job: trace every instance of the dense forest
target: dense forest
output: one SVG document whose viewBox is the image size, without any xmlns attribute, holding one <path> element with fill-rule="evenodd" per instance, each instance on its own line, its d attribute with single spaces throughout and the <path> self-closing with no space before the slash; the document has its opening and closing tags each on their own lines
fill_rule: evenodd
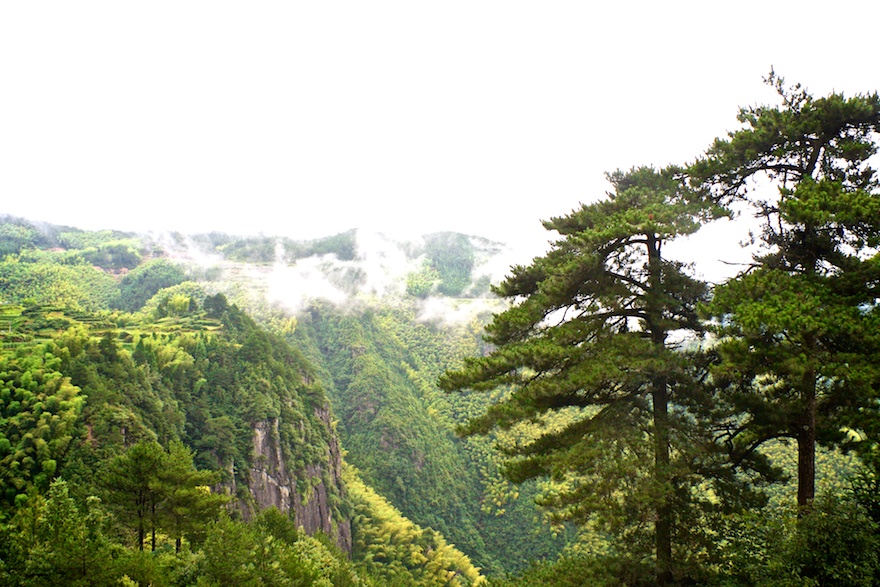
<svg viewBox="0 0 880 587">
<path fill-rule="evenodd" d="M 311 241 L 278 236 L 148 235 L 50 225 L 0 216 L 0 585 L 104 585 L 545 586 L 878 586 L 880 574 L 880 183 L 871 163 L 880 144 L 880 96 L 817 97 L 770 74 L 781 104 L 742 108 L 740 126 L 687 165 L 609 172 L 610 193 L 543 224 L 552 233 L 549 251 L 499 277 L 487 269 L 504 254 L 504 245 L 473 236 L 439 232 L 411 242 L 382 241 L 383 253 L 374 257 L 366 236 L 355 230 Z M 704 282 L 690 261 L 668 258 L 666 246 L 736 212 L 753 219 L 753 261 L 720 285 Z"/>
<path fill-rule="evenodd" d="M 262 326 L 219 290 L 235 295 L 235 268 L 228 268 L 232 281 L 221 281 L 222 273 L 172 261 L 158 244 L 129 233 L 83 231 L 7 218 L 0 225 L 4 259 L 0 266 L 2 293 L 2 407 L 0 487 L 3 541 L 0 550 L 2 584 L 19 585 L 167 584 L 470 585 L 482 580 L 477 567 L 439 532 L 411 521 L 361 479 L 362 474 L 344 460 L 320 368 L 304 356 L 309 344 L 295 346 L 284 339 L 296 331 L 296 320 L 264 305 L 252 309 L 266 321 Z"/>
</svg>

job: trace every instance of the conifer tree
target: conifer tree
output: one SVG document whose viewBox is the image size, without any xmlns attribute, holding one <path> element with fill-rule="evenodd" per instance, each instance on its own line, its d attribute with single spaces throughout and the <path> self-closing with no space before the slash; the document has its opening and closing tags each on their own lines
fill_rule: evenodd
<svg viewBox="0 0 880 587">
<path fill-rule="evenodd" d="M 169 446 L 164 459 L 164 464 L 158 472 L 157 487 L 163 497 L 160 511 L 163 527 L 175 538 L 175 550 L 180 553 L 182 540 L 185 534 L 191 535 L 203 529 L 220 514 L 222 505 L 228 501 L 229 497 L 211 492 L 210 486 L 219 482 L 219 474 L 211 471 L 196 470 L 193 464 L 193 453 L 181 441 L 173 441 Z"/>
<path fill-rule="evenodd" d="M 218 517 L 222 506 L 229 500 L 226 496 L 211 493 L 209 486 L 217 482 L 219 476 L 215 472 L 196 470 L 193 464 L 193 453 L 179 441 L 171 442 L 167 452 L 155 441 L 137 443 L 109 462 L 102 478 L 102 483 L 108 492 L 108 501 L 115 506 L 120 520 L 133 526 L 138 532 L 138 548 L 142 551 L 147 529 L 151 535 L 151 548 L 155 551 L 157 530 L 163 529 L 175 538 L 176 551 L 180 551 L 183 535 L 197 533 Z"/>
<path fill-rule="evenodd" d="M 137 542 L 139 550 L 143 550 L 147 528 L 151 529 L 153 535 L 152 546 L 155 550 L 155 535 L 157 519 L 157 506 L 161 499 L 161 489 L 158 480 L 164 459 L 164 451 L 156 441 L 149 441 L 136 444 L 109 462 L 102 478 L 102 483 L 108 491 L 108 502 L 117 506 L 117 513 L 123 521 L 132 523 L 137 531 Z"/>
<path fill-rule="evenodd" d="M 509 387 L 509 395 L 463 427 L 464 434 L 486 434 L 496 427 L 504 429 L 535 421 L 556 421 L 536 436 L 502 449 L 510 457 L 505 472 L 514 482 L 545 476 L 561 482 L 561 490 L 546 500 L 564 517 L 582 522 L 601 511 L 607 524 L 624 519 L 629 530 L 647 527 L 652 536 L 659 582 L 668 582 L 676 571 L 673 552 L 685 550 L 688 511 L 701 499 L 692 487 L 708 480 L 719 498 L 733 497 L 737 476 L 721 444 L 714 442 L 732 430 L 702 383 L 707 358 L 698 350 L 702 329 L 696 305 L 707 297 L 707 285 L 691 276 L 685 264 L 663 257 L 665 242 L 697 231 L 704 222 L 725 212 L 683 189 L 675 169 L 639 168 L 609 175 L 614 191 L 605 199 L 544 223 L 546 228 L 560 233 L 550 252 L 526 266 L 513 266 L 511 275 L 494 290 L 512 302 L 510 308 L 494 316 L 485 339 L 495 347 L 487 356 L 467 359 L 461 369 L 444 373 L 439 383 L 444 389 L 486 391 Z M 762 465 L 750 455 L 740 455 L 739 468 Z"/>
<path fill-rule="evenodd" d="M 40 587 L 70 586 L 79 587 L 113 584 L 109 562 L 112 558 L 112 546 L 104 531 L 106 515 L 102 512 L 100 501 L 95 497 L 89 497 L 84 506 L 78 506 L 69 495 L 67 484 L 64 480 L 58 479 L 52 483 L 45 499 L 34 492 L 30 495 L 26 505 L 19 510 L 11 525 L 15 531 L 10 536 L 13 550 L 17 555 L 10 583 Z"/>
<path fill-rule="evenodd" d="M 717 321 L 723 362 L 714 375 L 746 417 L 744 424 L 751 428 L 751 449 L 772 438 L 795 439 L 798 453 L 798 505 L 807 506 L 815 496 L 815 452 L 817 443 L 835 444 L 844 440 L 843 428 L 860 428 L 860 418 L 877 417 L 877 393 L 878 320 L 877 289 L 880 284 L 880 195 L 877 176 L 868 161 L 877 151 L 880 128 L 880 97 L 876 94 L 847 98 L 838 93 L 815 99 L 799 85 L 789 88 L 772 72 L 766 81 L 777 89 L 783 105 L 742 108 L 738 117 L 745 127 L 716 142 L 689 170 L 693 182 L 719 203 L 750 202 L 763 227 L 759 238 L 763 248 L 748 270 L 716 290 L 709 312 Z"/>
</svg>

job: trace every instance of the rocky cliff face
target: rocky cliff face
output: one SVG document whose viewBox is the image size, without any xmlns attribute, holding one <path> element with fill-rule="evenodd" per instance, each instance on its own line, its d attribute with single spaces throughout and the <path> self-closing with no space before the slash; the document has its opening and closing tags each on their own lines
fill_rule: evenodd
<svg viewBox="0 0 880 587">
<path fill-rule="evenodd" d="M 252 466 L 249 473 L 249 485 L 255 507 L 262 509 L 275 506 L 280 512 L 293 512 L 295 523 L 310 534 L 320 530 L 332 537 L 343 551 L 350 552 L 352 543 L 350 520 L 340 518 L 332 504 L 344 495 L 341 466 L 341 450 L 335 432 L 330 433 L 327 449 L 327 457 L 324 463 L 306 465 L 303 470 L 291 471 L 283 456 L 278 419 L 273 418 L 254 423 Z M 332 431 L 329 407 L 315 409 L 315 415 Z M 295 451 L 297 447 L 290 447 L 291 451 Z"/>
</svg>

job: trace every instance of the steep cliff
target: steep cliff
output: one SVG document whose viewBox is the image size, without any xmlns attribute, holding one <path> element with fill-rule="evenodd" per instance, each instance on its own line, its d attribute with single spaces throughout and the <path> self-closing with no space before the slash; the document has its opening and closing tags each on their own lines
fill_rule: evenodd
<svg viewBox="0 0 880 587">
<path fill-rule="evenodd" d="M 261 328 L 251 319 L 220 296 L 206 298 L 204 303 L 220 319 L 223 336 L 212 336 L 192 350 L 197 365 L 203 357 L 206 366 L 203 379 L 192 399 L 193 409 L 188 410 L 188 431 L 207 468 L 222 468 L 230 472 L 225 482 L 237 499 L 238 507 L 245 519 L 252 519 L 258 511 L 272 507 L 292 517 L 295 524 L 310 534 L 320 531 L 333 538 L 342 551 L 351 551 L 351 527 L 342 476 L 342 453 L 327 399 L 311 365 L 299 351 L 281 338 Z"/>
<path fill-rule="evenodd" d="M 352 543 L 350 519 L 340 518 L 334 505 L 344 496 L 341 453 L 338 439 L 334 433 L 329 437 L 325 465 L 309 464 L 299 470 L 290 470 L 285 461 L 278 418 L 254 422 L 252 463 L 249 473 L 249 488 L 255 506 L 260 509 L 274 507 L 283 512 L 292 512 L 295 523 L 311 535 L 318 530 L 334 538 L 337 545 L 345 552 L 350 552 Z M 315 409 L 315 416 L 332 432 L 330 408 Z M 247 515 L 254 513 L 248 510 Z"/>
</svg>

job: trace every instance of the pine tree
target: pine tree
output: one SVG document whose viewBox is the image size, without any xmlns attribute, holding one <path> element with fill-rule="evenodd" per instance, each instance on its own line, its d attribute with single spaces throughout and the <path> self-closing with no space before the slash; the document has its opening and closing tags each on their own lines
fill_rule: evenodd
<svg viewBox="0 0 880 587">
<path fill-rule="evenodd" d="M 843 427 L 856 428 L 866 409 L 876 415 L 877 372 L 878 328 L 877 288 L 880 283 L 880 259 L 876 254 L 880 239 L 880 195 L 877 176 L 868 161 L 877 151 L 877 134 L 880 130 L 880 97 L 876 94 L 846 98 L 838 92 L 817 100 L 798 85 L 786 89 L 783 79 L 772 73 L 766 81 L 777 89 L 783 105 L 743 108 L 738 117 L 745 127 L 718 141 L 689 170 L 693 183 L 724 205 L 740 200 L 751 204 L 762 224 L 761 241 L 763 248 L 747 271 L 716 290 L 709 312 L 717 321 L 723 363 L 715 373 L 718 383 L 728 388 L 729 397 L 748 415 L 744 425 L 751 428 L 751 449 L 772 438 L 794 438 L 798 452 L 798 504 L 805 507 L 814 499 L 816 443 L 836 444 L 844 440 Z"/>
<path fill-rule="evenodd" d="M 201 532 L 208 524 L 219 516 L 222 506 L 230 499 L 224 495 L 212 493 L 209 486 L 218 483 L 219 474 L 209 471 L 196 470 L 193 464 L 193 453 L 180 440 L 170 443 L 164 459 L 164 463 L 158 472 L 156 487 L 163 497 L 160 507 L 160 514 L 163 527 L 174 537 L 176 551 L 180 553 L 183 535 L 192 535 Z"/>
<path fill-rule="evenodd" d="M 107 491 L 108 502 L 114 505 L 119 518 L 136 529 L 138 548 L 142 551 L 147 531 L 151 533 L 151 549 L 155 551 L 157 532 L 162 529 L 175 538 L 176 551 L 180 552 L 183 536 L 202 533 L 209 523 L 217 519 L 223 506 L 228 500 L 227 496 L 211 493 L 209 485 L 217 483 L 219 474 L 209 471 L 196 470 L 193 464 L 193 453 L 180 441 L 171 442 L 167 452 L 155 441 L 137 443 L 108 463 L 102 478 L 102 484 Z"/>
<path fill-rule="evenodd" d="M 124 453 L 114 458 L 108 464 L 101 481 L 108 492 L 108 502 L 116 506 L 118 516 L 125 522 L 132 524 L 137 532 L 137 543 L 139 550 L 143 550 L 147 529 L 152 531 L 152 545 L 155 550 L 155 535 L 157 527 L 157 508 L 162 498 L 158 475 L 162 469 L 164 460 L 164 452 L 161 446 L 154 441 L 136 443 Z"/>
<path fill-rule="evenodd" d="M 112 584 L 112 572 L 107 563 L 112 557 L 112 545 L 103 532 L 106 518 L 96 497 L 90 497 L 82 508 L 69 496 L 67 482 L 59 479 L 52 482 L 45 500 L 34 492 L 29 497 L 26 505 L 19 510 L 11 525 L 15 531 L 11 536 L 16 556 L 14 574 L 18 576 L 13 584 L 32 585 L 36 587 L 65 586 L 80 587 Z"/>
<path fill-rule="evenodd" d="M 583 522 L 599 511 L 607 523 L 623 522 L 628 532 L 650 527 L 659 581 L 666 582 L 674 575 L 673 549 L 687 542 L 687 513 L 702 499 L 691 489 L 703 482 L 711 482 L 720 499 L 732 494 L 737 477 L 714 433 L 725 434 L 717 406 L 703 382 L 707 358 L 698 350 L 703 328 L 696 314 L 697 304 L 707 298 L 707 285 L 689 275 L 687 265 L 663 257 L 664 243 L 695 231 L 723 211 L 684 190 L 674 169 L 639 168 L 609 175 L 614 191 L 605 199 L 544 223 L 545 227 L 562 235 L 549 252 L 526 266 L 513 266 L 511 275 L 494 289 L 513 304 L 495 316 L 487 328 L 486 340 L 495 347 L 487 356 L 467 359 L 463 367 L 443 374 L 439 384 L 445 389 L 486 391 L 509 387 L 509 395 L 463 427 L 463 434 L 485 434 L 496 428 L 507 429 L 533 422 L 549 422 L 536 435 L 503 449 L 510 458 L 505 473 L 516 482 L 545 476 L 560 482 L 560 491 L 546 499 L 563 517 Z M 762 464 L 743 454 L 738 464 L 742 469 Z"/>
</svg>

